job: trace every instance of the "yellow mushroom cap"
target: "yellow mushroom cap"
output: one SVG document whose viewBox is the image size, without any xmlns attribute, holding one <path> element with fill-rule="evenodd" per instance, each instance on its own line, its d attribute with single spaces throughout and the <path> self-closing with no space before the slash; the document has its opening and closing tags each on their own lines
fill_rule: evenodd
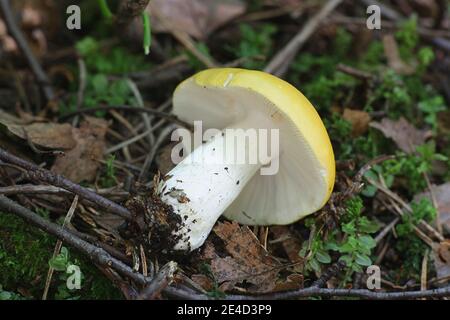
<svg viewBox="0 0 450 320">
<path fill-rule="evenodd" d="M 245 188 L 224 213 L 226 217 L 244 224 L 257 225 L 288 224 L 317 211 L 327 202 L 333 189 L 335 178 L 335 163 L 333 149 L 325 127 L 316 110 L 303 94 L 293 86 L 285 81 L 270 74 L 259 71 L 231 68 L 215 68 L 199 72 L 181 83 L 174 92 L 173 101 L 174 112 L 180 119 L 189 123 L 200 120 L 203 122 L 203 128 L 214 128 L 221 129 L 231 126 L 244 117 L 252 117 L 257 112 L 259 120 L 261 115 L 271 121 L 271 127 L 280 129 L 280 167 L 277 174 L 265 176 L 257 174 L 249 181 Z M 255 128 L 260 128 L 261 123 L 255 123 Z"/>
</svg>

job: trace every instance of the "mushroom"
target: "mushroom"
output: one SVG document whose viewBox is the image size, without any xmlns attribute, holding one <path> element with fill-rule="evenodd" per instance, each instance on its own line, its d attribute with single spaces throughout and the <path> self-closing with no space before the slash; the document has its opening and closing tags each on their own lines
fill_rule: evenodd
<svg viewBox="0 0 450 320">
<path fill-rule="evenodd" d="M 219 217 L 223 214 L 226 218 L 248 225 L 283 225 L 292 223 L 320 209 L 328 200 L 333 188 L 335 176 L 335 166 L 333 150 L 326 130 L 315 108 L 297 89 L 285 81 L 264 72 L 232 68 L 216 68 L 203 71 L 182 82 L 175 91 L 173 97 L 173 112 L 179 119 L 189 123 L 200 120 L 204 128 L 215 128 L 220 130 L 210 139 L 199 146 L 179 163 L 166 175 L 158 188 L 161 199 L 180 219 L 176 230 L 172 230 L 172 234 L 178 237 L 174 250 L 194 250 L 202 245 Z M 269 157 L 258 157 L 257 161 L 250 161 L 256 151 L 252 141 L 239 149 L 237 144 L 227 149 L 227 144 L 238 131 L 248 139 L 256 132 L 260 147 L 267 147 Z M 274 132 L 266 142 L 257 134 L 267 132 Z M 234 160 L 227 156 L 232 152 L 236 152 Z M 235 161 L 237 157 L 242 156 L 246 161 Z"/>
</svg>

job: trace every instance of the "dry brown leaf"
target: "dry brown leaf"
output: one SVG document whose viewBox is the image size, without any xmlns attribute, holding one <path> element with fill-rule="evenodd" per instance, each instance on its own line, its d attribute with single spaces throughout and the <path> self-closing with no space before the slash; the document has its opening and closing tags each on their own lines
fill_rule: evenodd
<svg viewBox="0 0 450 320">
<path fill-rule="evenodd" d="M 432 186 L 432 191 L 435 198 L 436 199 L 437 209 L 440 215 L 439 214 L 441 224 L 445 227 L 450 231 L 450 182 L 437 186 L 435 185 Z M 431 197 L 430 192 L 425 192 L 415 196 L 414 199 L 416 202 L 423 198 L 428 198 L 431 202 Z"/>
<path fill-rule="evenodd" d="M 287 226 L 272 226 L 270 229 L 274 237 L 274 240 L 282 239 L 281 244 L 285 252 L 289 259 L 293 263 L 297 263 L 302 260 L 299 255 L 301 248 L 301 241 L 296 237 L 292 233 Z"/>
<path fill-rule="evenodd" d="M 275 287 L 278 274 L 281 264 L 264 249 L 256 237 L 247 226 L 241 226 L 234 222 L 224 222 L 217 225 L 214 229 L 215 234 L 222 239 L 225 245 L 225 250 L 229 255 L 225 257 L 221 257 L 216 253 L 211 253 L 211 246 L 209 249 L 209 255 L 213 257 L 211 264 L 211 269 L 215 277 L 219 283 L 223 283 L 222 290 L 231 289 L 237 283 L 245 281 L 254 285 L 248 290 L 254 292 L 266 292 L 270 291 Z"/>
<path fill-rule="evenodd" d="M 214 287 L 214 283 L 213 282 L 210 278 L 205 275 L 201 274 L 195 274 L 191 276 L 191 278 L 196 284 L 200 285 L 203 289 L 207 291 L 211 291 Z"/>
<path fill-rule="evenodd" d="M 176 30 L 183 31 L 192 36 L 198 39 L 204 39 L 213 31 L 229 21 L 245 12 L 246 8 L 245 3 L 239 0 L 152 0 L 147 9 L 150 12 L 157 10 L 158 14 L 165 18 L 165 20 L 171 23 L 171 27 Z M 164 24 L 158 21 L 157 15 L 152 15 L 152 27 L 155 32 L 170 32 L 164 26 Z"/>
<path fill-rule="evenodd" d="M 368 129 L 369 124 L 371 120 L 370 116 L 367 112 L 359 110 L 355 110 L 347 108 L 345 108 L 343 114 L 343 118 L 348 121 L 352 124 L 352 135 L 356 137 L 361 135 L 365 133 Z"/>
<path fill-rule="evenodd" d="M 379 130 L 383 133 L 385 137 L 392 139 L 401 150 L 407 153 L 411 153 L 415 152 L 415 148 L 420 145 L 423 144 L 430 134 L 428 130 L 420 130 L 416 128 L 405 119 L 402 116 L 398 121 L 387 119 L 389 118 L 383 118 L 381 122 L 371 122 L 370 126 Z"/>
<path fill-rule="evenodd" d="M 383 37 L 384 51 L 387 59 L 389 67 L 398 73 L 404 75 L 409 75 L 415 73 L 415 68 L 412 66 L 405 63 L 401 58 L 399 52 L 397 43 L 393 35 L 388 34 Z"/>
<path fill-rule="evenodd" d="M 0 124 L 6 127 L 9 132 L 22 139 L 26 139 L 38 146 L 53 149 L 72 149 L 76 144 L 72 132 L 72 126 L 69 124 L 47 123 L 41 122 L 37 122 L 30 124 L 24 124 L 22 119 L 16 117 L 0 110 Z"/>
<path fill-rule="evenodd" d="M 59 157 L 56 160 L 52 168 L 54 172 L 61 174 L 73 181 L 77 183 L 84 181 L 91 181 L 95 178 L 97 170 L 100 164 L 99 160 L 103 159 L 103 154 L 105 147 L 105 136 L 108 125 L 107 120 L 91 117 L 86 117 L 85 121 L 81 122 L 80 128 L 73 128 L 72 132 L 76 142 L 76 146 L 72 149 L 65 153 L 65 156 Z"/>
<path fill-rule="evenodd" d="M 437 275 L 437 278 L 445 278 L 450 276 L 450 240 L 446 240 L 433 246 L 433 250 L 432 255 Z"/>
<path fill-rule="evenodd" d="M 294 273 L 294 274 L 289 275 L 285 281 L 277 283 L 273 291 L 275 292 L 280 291 L 296 290 L 304 287 L 303 286 L 304 279 L 303 275 Z"/>
<path fill-rule="evenodd" d="M 13 124 L 7 126 L 10 132 L 23 139 L 29 139 L 34 144 L 51 149 L 71 149 L 75 147 L 76 143 L 72 133 L 72 126 L 67 123 L 63 124 L 53 123 L 34 123 L 29 125 L 17 125 Z"/>
</svg>

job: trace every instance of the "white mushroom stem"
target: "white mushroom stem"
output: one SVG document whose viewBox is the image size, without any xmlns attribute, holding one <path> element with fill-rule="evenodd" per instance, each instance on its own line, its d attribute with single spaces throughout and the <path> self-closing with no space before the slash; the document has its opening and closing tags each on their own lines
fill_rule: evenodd
<svg viewBox="0 0 450 320">
<path fill-rule="evenodd" d="M 207 237 L 217 220 L 227 208 L 238 196 L 247 183 L 257 172 L 264 163 L 252 161 L 247 161 L 251 152 L 255 152 L 256 148 L 252 150 L 245 149 L 246 159 L 245 163 L 238 164 L 228 161 L 225 153 L 228 130 L 225 130 L 197 148 L 167 174 L 165 184 L 161 196 L 162 201 L 170 205 L 175 213 L 182 217 L 183 224 L 179 229 L 173 231 L 175 235 L 182 235 L 181 239 L 175 246 L 174 250 L 193 250 L 201 246 Z M 249 124 L 243 122 L 233 128 L 248 128 Z M 234 149 L 236 153 L 243 151 Z M 230 150 L 227 150 L 229 156 Z"/>
</svg>

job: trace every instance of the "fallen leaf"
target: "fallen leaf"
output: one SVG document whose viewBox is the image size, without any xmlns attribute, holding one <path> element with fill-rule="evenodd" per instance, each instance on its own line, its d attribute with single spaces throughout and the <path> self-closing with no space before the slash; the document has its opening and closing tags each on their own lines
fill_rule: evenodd
<svg viewBox="0 0 450 320">
<path fill-rule="evenodd" d="M 416 147 L 423 144 L 430 134 L 429 130 L 420 130 L 416 128 L 412 125 L 405 119 L 402 117 L 397 121 L 386 118 L 383 118 L 381 122 L 371 122 L 370 126 L 379 130 L 383 133 L 385 137 L 392 139 L 401 150 L 407 153 L 411 153 L 415 152 Z"/>
<path fill-rule="evenodd" d="M 301 257 L 299 255 L 302 245 L 300 240 L 296 237 L 294 235 L 289 229 L 289 227 L 285 226 L 271 226 L 270 230 L 274 237 L 274 240 L 280 240 L 282 246 L 291 263 L 298 263 L 302 261 Z"/>
<path fill-rule="evenodd" d="M 91 181 L 95 178 L 97 170 L 100 165 L 99 160 L 103 159 L 103 154 L 105 147 L 105 136 L 108 125 L 107 120 L 90 117 L 86 117 L 84 121 L 81 123 L 80 128 L 73 128 L 72 132 L 77 145 L 74 148 L 66 152 L 64 156 L 57 158 L 52 168 L 53 171 L 60 174 L 77 183 L 84 181 Z"/>
<path fill-rule="evenodd" d="M 195 274 L 191 276 L 192 281 L 201 286 L 204 290 L 209 291 L 210 291 L 213 289 L 214 285 L 213 281 L 208 277 L 206 275 L 200 274 Z"/>
<path fill-rule="evenodd" d="M 450 276 L 450 240 L 445 240 L 440 243 L 433 246 L 432 255 L 437 276 L 437 278 L 445 278 Z"/>
<path fill-rule="evenodd" d="M 155 32 L 169 32 L 165 25 L 158 18 L 158 16 L 162 17 L 167 21 L 171 23 L 171 27 L 176 30 L 183 31 L 192 36 L 198 39 L 204 39 L 213 31 L 229 21 L 245 12 L 246 8 L 245 3 L 239 0 L 152 0 L 147 8 L 152 16 L 152 27 Z"/>
<path fill-rule="evenodd" d="M 72 133 L 72 125 L 65 123 L 66 124 L 51 123 L 37 122 L 29 124 L 23 124 L 22 119 L 16 117 L 0 110 L 0 125 L 6 127 L 9 132 L 22 139 L 28 140 L 34 144 L 43 147 L 51 149 L 70 149 L 76 146 L 76 142 Z"/>
<path fill-rule="evenodd" d="M 415 68 L 412 66 L 405 63 L 401 58 L 399 52 L 397 43 L 393 35 L 389 34 L 383 36 L 383 40 L 384 50 L 388 63 L 389 67 L 391 68 L 399 74 L 405 75 L 409 75 L 415 73 Z"/>
<path fill-rule="evenodd" d="M 224 242 L 226 253 L 229 255 L 224 257 L 222 252 L 220 257 L 217 253 L 209 253 L 213 258 L 211 262 L 211 270 L 218 282 L 226 285 L 221 287 L 223 290 L 232 288 L 237 283 L 247 282 L 254 285 L 248 291 L 257 292 L 266 292 L 270 291 L 275 287 L 278 274 L 281 264 L 264 249 L 256 237 L 247 226 L 241 226 L 234 222 L 224 222 L 217 225 L 214 229 L 215 234 Z"/>
<path fill-rule="evenodd" d="M 285 281 L 277 283 L 274 289 L 273 290 L 274 292 L 292 290 L 296 290 L 302 288 L 303 288 L 304 277 L 300 274 L 290 274 Z"/>
<path fill-rule="evenodd" d="M 345 108 L 343 114 L 343 118 L 348 121 L 352 124 L 352 135 L 355 137 L 359 136 L 365 133 L 368 129 L 369 124 L 371 120 L 370 116 L 367 112 L 359 110 L 355 110 L 347 108 Z"/>
<path fill-rule="evenodd" d="M 431 189 L 436 200 L 437 208 L 439 212 L 440 221 L 443 227 L 446 227 L 450 232 L 450 182 L 438 186 L 434 185 L 431 188 Z M 427 198 L 431 201 L 432 199 L 429 191 L 415 196 L 413 201 L 417 202 L 423 198 Z"/>
</svg>

